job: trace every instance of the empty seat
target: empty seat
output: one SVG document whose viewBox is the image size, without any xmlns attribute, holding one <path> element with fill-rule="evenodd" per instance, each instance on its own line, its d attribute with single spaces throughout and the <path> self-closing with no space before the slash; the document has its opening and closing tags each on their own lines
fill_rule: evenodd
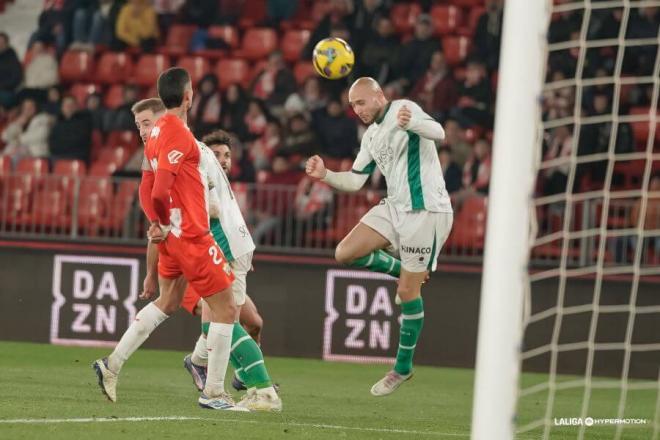
<svg viewBox="0 0 660 440">
<path fill-rule="evenodd" d="M 421 13 L 421 8 L 419 4 L 415 3 L 411 4 L 407 3 L 397 3 L 393 5 L 390 13 L 390 17 L 394 26 L 395 30 L 398 34 L 408 34 L 412 32 L 418 15 Z"/>
<path fill-rule="evenodd" d="M 107 178 L 87 177 L 83 182 L 78 200 L 77 214 L 78 227 L 87 235 L 97 235 L 107 222 L 107 217 L 111 214 L 110 206 L 113 194 L 112 186 L 112 182 Z"/>
<path fill-rule="evenodd" d="M 242 41 L 241 48 L 234 52 L 234 57 L 244 58 L 251 60 L 258 60 L 266 57 L 278 47 L 278 40 L 277 35 L 273 29 L 267 28 L 251 28 L 246 31 Z"/>
<path fill-rule="evenodd" d="M 110 109 L 114 109 L 123 104 L 123 85 L 115 84 L 110 87 L 107 91 L 104 96 L 104 105 Z"/>
<path fill-rule="evenodd" d="M 266 0 L 245 0 L 240 16 L 239 25 L 243 29 L 256 26 L 262 23 L 266 18 Z"/>
<path fill-rule="evenodd" d="M 462 254 L 465 251 L 480 251 L 483 249 L 485 240 L 487 205 L 487 198 L 476 196 L 471 197 L 464 201 L 463 205 L 457 215 L 450 235 L 447 241 L 446 247 L 451 248 L 460 248 Z"/>
<path fill-rule="evenodd" d="M 67 50 L 60 61 L 59 68 L 60 79 L 64 82 L 81 82 L 91 80 L 93 72 L 93 58 L 88 52 Z"/>
<path fill-rule="evenodd" d="M 195 85 L 199 82 L 204 75 L 208 74 L 211 70 L 209 60 L 201 56 L 187 56 L 180 58 L 176 65 L 185 69 L 189 72 L 193 83 Z"/>
<path fill-rule="evenodd" d="M 635 144 L 638 150 L 645 150 L 646 148 L 650 131 L 651 119 L 650 121 L 651 112 L 650 107 L 634 107 L 630 109 L 630 115 L 639 117 L 643 117 L 643 120 L 630 123 L 633 133 Z M 657 123 L 655 131 L 655 140 L 656 142 L 660 141 L 660 118 L 656 118 Z M 656 146 L 655 151 L 659 148 Z"/>
<path fill-rule="evenodd" d="M 300 58 L 300 54 L 310 38 L 310 31 L 306 30 L 288 30 L 284 35 L 280 46 L 285 60 L 289 62 L 297 62 Z"/>
<path fill-rule="evenodd" d="M 226 25 L 215 25 L 209 27 L 208 32 L 208 38 L 219 39 L 223 41 L 232 49 L 238 48 L 240 42 L 239 38 L 239 34 L 236 28 L 232 26 Z"/>
<path fill-rule="evenodd" d="M 461 9 L 452 5 L 437 5 L 431 8 L 430 13 L 434 27 L 434 31 L 436 35 L 444 35 L 452 33 L 462 24 L 463 18 Z"/>
<path fill-rule="evenodd" d="M 175 24 L 170 27 L 168 31 L 165 45 L 158 50 L 161 52 L 167 54 L 176 56 L 188 53 L 191 40 L 197 28 L 196 26 L 192 25 Z"/>
<path fill-rule="evenodd" d="M 141 56 L 137 63 L 133 77 L 134 83 L 147 87 L 152 86 L 156 82 L 158 77 L 161 72 L 171 67 L 171 63 L 168 57 L 162 54 L 146 54 Z"/>
<path fill-rule="evenodd" d="M 447 63 L 451 66 L 456 66 L 464 61 L 470 49 L 470 38 L 463 36 L 447 36 L 442 39 L 442 45 Z"/>
<path fill-rule="evenodd" d="M 114 52 L 105 52 L 98 61 L 95 76 L 95 80 L 105 84 L 111 84 L 124 83 L 133 74 L 134 64 L 129 55 L 122 52 L 118 53 Z"/>
<path fill-rule="evenodd" d="M 70 88 L 69 92 L 76 100 L 79 106 L 83 109 L 86 105 L 86 101 L 89 96 L 95 93 L 100 93 L 101 89 L 100 87 L 90 83 L 76 83 Z"/>
<path fill-rule="evenodd" d="M 293 72 L 297 82 L 299 85 L 303 84 L 306 79 L 316 74 L 316 72 L 311 62 L 305 61 L 301 61 L 296 64 L 294 68 L 294 72 Z"/>
<path fill-rule="evenodd" d="M 220 89 L 225 90 L 230 84 L 240 84 L 244 86 L 247 85 L 248 77 L 250 70 L 247 61 L 240 59 L 222 59 L 217 63 L 214 71 L 219 81 Z"/>
</svg>

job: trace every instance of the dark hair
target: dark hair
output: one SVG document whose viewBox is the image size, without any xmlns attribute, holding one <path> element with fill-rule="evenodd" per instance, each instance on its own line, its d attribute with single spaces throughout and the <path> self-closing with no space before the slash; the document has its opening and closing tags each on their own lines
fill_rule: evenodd
<svg viewBox="0 0 660 440">
<path fill-rule="evenodd" d="M 131 109 L 134 115 L 143 111 L 147 110 L 151 110 L 154 114 L 159 113 L 165 111 L 165 107 L 163 103 L 160 98 L 148 98 L 139 101 L 134 104 Z"/>
<path fill-rule="evenodd" d="M 178 67 L 173 67 L 162 72 L 158 78 L 157 85 L 158 94 L 164 105 L 168 109 L 176 108 L 182 105 L 185 89 L 191 82 L 190 76 L 185 69 Z"/>
<path fill-rule="evenodd" d="M 4 38 L 7 44 L 8 46 L 10 42 L 10 40 L 9 35 L 5 32 L 0 32 L 0 38 Z"/>
<path fill-rule="evenodd" d="M 232 139 L 231 135 L 227 132 L 219 129 L 212 132 L 203 137 L 202 142 L 210 147 L 214 145 L 226 145 L 231 151 L 232 145 Z"/>
</svg>

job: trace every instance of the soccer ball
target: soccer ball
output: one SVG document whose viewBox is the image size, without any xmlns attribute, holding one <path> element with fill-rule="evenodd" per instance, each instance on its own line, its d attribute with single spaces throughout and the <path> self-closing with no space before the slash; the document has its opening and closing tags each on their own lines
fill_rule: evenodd
<svg viewBox="0 0 660 440">
<path fill-rule="evenodd" d="M 355 57 L 352 49 L 347 42 L 342 39 L 330 37 L 319 41 L 316 45 L 313 52 L 313 64 L 317 73 L 323 77 L 329 79 L 339 79 L 348 75 L 353 68 Z"/>
</svg>

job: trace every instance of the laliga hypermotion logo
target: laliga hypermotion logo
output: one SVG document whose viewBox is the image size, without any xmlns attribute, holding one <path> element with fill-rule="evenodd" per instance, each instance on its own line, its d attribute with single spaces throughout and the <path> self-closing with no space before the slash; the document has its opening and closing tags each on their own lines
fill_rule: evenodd
<svg viewBox="0 0 660 440">
<path fill-rule="evenodd" d="M 138 292 L 138 283 L 139 261 L 133 258 L 124 258 L 66 255 L 55 255 L 54 260 L 52 290 L 54 300 L 52 306 L 50 340 L 52 344 L 96 346 L 114 345 L 133 320 L 136 313 L 135 303 Z"/>
</svg>

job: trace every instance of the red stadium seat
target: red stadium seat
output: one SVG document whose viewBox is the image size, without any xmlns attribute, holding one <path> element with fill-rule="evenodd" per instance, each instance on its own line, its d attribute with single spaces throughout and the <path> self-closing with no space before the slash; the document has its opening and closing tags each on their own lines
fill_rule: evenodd
<svg viewBox="0 0 660 440">
<path fill-rule="evenodd" d="M 268 28 L 251 28 L 246 31 L 244 36 L 243 36 L 241 48 L 234 52 L 234 57 L 245 58 L 252 61 L 261 59 L 266 57 L 278 47 L 278 40 L 276 32 L 272 29 Z"/>
<path fill-rule="evenodd" d="M 57 178 L 58 187 L 67 196 L 72 196 L 75 188 L 76 181 L 82 178 L 86 175 L 87 171 L 86 165 L 83 161 L 62 159 L 55 162 L 52 175 Z"/>
<path fill-rule="evenodd" d="M 196 86 L 203 76 L 211 72 L 211 68 L 208 59 L 200 56 L 186 56 L 179 59 L 177 66 L 181 67 L 187 70 L 191 76 L 192 82 Z"/>
<path fill-rule="evenodd" d="M 630 109 L 630 115 L 639 116 L 644 115 L 646 116 L 643 121 L 638 121 L 630 123 L 633 132 L 636 148 L 641 151 L 645 150 L 647 145 L 650 130 L 651 120 L 650 122 L 651 111 L 650 107 L 634 107 Z M 660 112 L 658 112 L 659 117 L 656 119 L 655 140 L 655 146 L 654 150 L 658 150 L 658 145 L 660 145 Z"/>
<path fill-rule="evenodd" d="M 0 155 L 0 209 L 2 206 L 2 201 L 4 200 L 5 194 L 6 182 L 12 172 L 12 162 L 10 156 L 6 155 Z"/>
<path fill-rule="evenodd" d="M 101 93 L 101 88 L 93 84 L 83 83 L 76 83 L 70 88 L 69 92 L 76 100 L 78 104 L 81 108 L 85 108 L 86 104 L 87 97 L 95 93 Z"/>
<path fill-rule="evenodd" d="M 38 192 L 35 196 L 33 202 L 33 206 L 31 218 L 31 223 L 51 231 L 61 229 L 66 229 L 70 225 L 69 208 L 69 203 L 70 199 L 66 194 L 59 190 L 55 189 L 49 189 Z"/>
<path fill-rule="evenodd" d="M 197 28 L 196 26 L 192 25 L 175 24 L 171 26 L 168 31 L 165 45 L 159 49 L 160 52 L 165 54 L 177 56 L 185 54 L 189 52 L 190 42 Z"/>
<path fill-rule="evenodd" d="M 244 29 L 260 25 L 266 18 L 266 0 L 246 0 L 243 5 L 239 22 L 239 26 Z"/>
<path fill-rule="evenodd" d="M 479 251 L 483 249 L 485 240 L 486 221 L 487 211 L 487 198 L 476 196 L 465 200 L 457 216 L 451 233 L 447 241 L 446 247 L 457 247 L 462 249 L 475 250 Z"/>
<path fill-rule="evenodd" d="M 139 144 L 139 135 L 137 130 L 117 130 L 109 133 L 107 139 L 105 143 L 105 148 L 112 148 L 120 146 L 125 147 L 130 151 L 134 150 Z"/>
<path fill-rule="evenodd" d="M 111 203 L 113 194 L 112 183 L 109 178 L 87 177 L 81 186 L 80 195 L 78 201 L 78 227 L 87 235 L 97 235 L 107 222 L 107 218 L 111 215 Z"/>
<path fill-rule="evenodd" d="M 110 87 L 104 96 L 104 105 L 110 109 L 114 109 L 122 105 L 123 101 L 123 85 L 115 84 Z"/>
<path fill-rule="evenodd" d="M 67 50 L 60 61 L 59 69 L 60 79 L 64 82 L 80 82 L 92 80 L 93 70 L 93 57 L 88 52 L 82 51 L 77 51 Z"/>
<path fill-rule="evenodd" d="M 30 64 L 34 56 L 32 48 L 29 48 L 26 52 L 23 61 L 23 66 L 26 67 Z M 44 49 L 52 55 L 56 56 L 56 51 L 54 47 L 52 46 L 48 46 Z"/>
<path fill-rule="evenodd" d="M 147 87 L 153 86 L 156 82 L 159 75 L 162 71 L 171 67 L 171 63 L 168 57 L 162 54 L 145 54 L 140 57 L 136 66 L 133 79 L 136 84 Z"/>
<path fill-rule="evenodd" d="M 117 171 L 118 167 L 116 163 L 112 162 L 107 162 L 97 161 L 92 164 L 89 172 L 89 176 L 94 177 L 106 177 L 110 176 Z"/>
<path fill-rule="evenodd" d="M 111 212 L 108 225 L 110 230 L 116 233 L 122 230 L 125 221 L 133 206 L 134 201 L 137 197 L 137 193 L 139 184 L 137 180 L 122 180 L 119 184 L 117 192 L 112 201 Z"/>
<path fill-rule="evenodd" d="M 443 52 L 444 51 L 447 63 L 451 66 L 456 66 L 464 61 L 470 49 L 470 38 L 463 36 L 447 36 L 442 39 Z"/>
<path fill-rule="evenodd" d="M 410 4 L 408 3 L 397 3 L 393 5 L 390 13 L 390 17 L 394 26 L 395 30 L 398 34 L 408 34 L 412 32 L 418 15 L 421 13 L 421 8 L 419 4 L 415 3 Z"/>
<path fill-rule="evenodd" d="M 455 6 L 437 5 L 431 8 L 430 13 L 434 27 L 435 33 L 437 35 L 445 35 L 453 33 L 462 23 L 463 19 L 462 10 Z"/>
<path fill-rule="evenodd" d="M 105 148 L 100 152 L 99 159 L 94 163 L 100 162 L 108 164 L 115 164 L 117 168 L 121 168 L 126 162 L 130 157 L 130 153 L 128 149 L 122 146 L 111 148 Z"/>
<path fill-rule="evenodd" d="M 218 78 L 221 90 L 225 90 L 230 84 L 240 84 L 246 87 L 250 70 L 247 61 L 240 59 L 222 59 L 216 64 L 214 72 Z"/>
<path fill-rule="evenodd" d="M 316 72 L 311 62 L 305 61 L 301 61 L 295 64 L 294 71 L 294 75 L 298 84 L 301 85 L 305 82 L 306 79 L 316 74 Z"/>
<path fill-rule="evenodd" d="M 17 174 L 29 174 L 35 176 L 44 176 L 48 174 L 49 170 L 48 162 L 46 159 L 34 158 L 24 158 L 20 160 L 17 166 L 16 171 Z"/>
<path fill-rule="evenodd" d="M 130 79 L 133 73 L 134 64 L 130 57 L 125 53 L 105 52 L 98 61 L 94 79 L 104 84 L 112 84 L 123 83 Z"/>
<path fill-rule="evenodd" d="M 310 31 L 306 30 L 288 30 L 284 35 L 280 46 L 283 53 L 284 59 L 288 62 L 297 62 L 300 58 L 300 54 L 310 38 Z"/>
</svg>

